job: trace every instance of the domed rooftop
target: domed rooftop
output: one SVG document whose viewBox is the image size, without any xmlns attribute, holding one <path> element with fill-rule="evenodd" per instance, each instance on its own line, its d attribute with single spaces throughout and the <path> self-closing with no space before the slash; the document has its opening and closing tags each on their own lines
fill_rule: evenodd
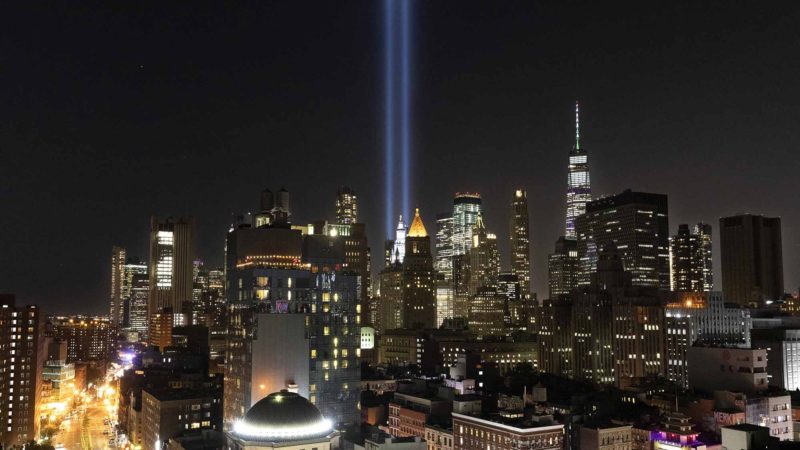
<svg viewBox="0 0 800 450">
<path fill-rule="evenodd" d="M 306 399 L 298 394 L 283 390 L 271 394 L 257 402 L 248 410 L 243 419 L 234 425 L 234 434 L 242 439 L 261 441 L 287 441 L 327 436 L 332 430 L 331 423 L 323 417 L 318 408 Z"/>
</svg>

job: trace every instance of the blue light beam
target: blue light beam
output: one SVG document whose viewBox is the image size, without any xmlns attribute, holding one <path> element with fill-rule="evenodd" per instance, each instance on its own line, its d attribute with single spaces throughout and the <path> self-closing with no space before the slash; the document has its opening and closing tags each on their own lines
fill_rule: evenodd
<svg viewBox="0 0 800 450">
<path fill-rule="evenodd" d="M 386 215 L 386 228 L 387 236 L 391 238 L 394 225 L 394 190 L 394 77 L 394 21 L 392 0 L 385 0 L 385 49 L 386 53 L 385 68 L 386 97 L 385 112 L 386 127 L 385 134 L 386 183 L 385 187 Z"/>
<path fill-rule="evenodd" d="M 411 196 L 410 167 L 410 110 L 409 106 L 410 100 L 410 87 L 409 72 L 410 60 L 409 56 L 410 38 L 410 29 L 409 6 L 410 0 L 402 0 L 401 21 L 401 98 L 402 168 L 401 180 L 402 186 L 402 211 L 405 217 L 411 217 L 411 213 L 410 200 Z"/>
</svg>

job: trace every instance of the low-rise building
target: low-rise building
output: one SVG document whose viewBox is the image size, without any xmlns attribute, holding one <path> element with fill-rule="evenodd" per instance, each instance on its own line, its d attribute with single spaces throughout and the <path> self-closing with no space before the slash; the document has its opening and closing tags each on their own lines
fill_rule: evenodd
<svg viewBox="0 0 800 450">
<path fill-rule="evenodd" d="M 203 390 L 179 388 L 162 387 L 142 389 L 142 415 L 142 448 L 159 448 L 171 438 L 178 437 L 185 433 L 194 433 L 204 430 L 222 430 L 222 402 L 221 393 L 217 390 Z"/>
<path fill-rule="evenodd" d="M 694 389 L 709 392 L 720 390 L 738 391 L 752 393 L 766 390 L 768 386 L 767 361 L 767 351 L 763 349 L 749 349 L 726 347 L 707 347 L 695 346 L 688 349 L 687 355 L 689 386 Z M 704 370 L 692 370 L 693 367 L 704 368 Z"/>
<path fill-rule="evenodd" d="M 601 424 L 589 424 L 583 425 L 580 429 L 580 450 L 632 450 L 632 438 L 631 425 L 607 423 Z"/>
<path fill-rule="evenodd" d="M 452 426 L 432 425 L 425 425 L 425 441 L 427 444 L 427 450 L 454 450 Z"/>
<path fill-rule="evenodd" d="M 561 450 L 564 442 L 564 426 L 553 422 L 552 418 L 536 420 L 521 417 L 505 418 L 501 416 L 488 416 L 478 417 L 453 413 L 453 438 L 454 448 L 465 450 L 508 450 L 526 448 L 541 450 Z"/>
</svg>

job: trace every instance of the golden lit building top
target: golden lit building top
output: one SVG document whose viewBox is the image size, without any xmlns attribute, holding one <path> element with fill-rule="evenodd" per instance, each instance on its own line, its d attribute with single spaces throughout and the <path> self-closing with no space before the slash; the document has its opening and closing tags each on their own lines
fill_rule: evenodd
<svg viewBox="0 0 800 450">
<path fill-rule="evenodd" d="M 408 232 L 407 237 L 428 237 L 428 235 L 424 225 L 419 214 L 419 208 L 415 208 L 415 216 L 411 224 Z"/>
</svg>

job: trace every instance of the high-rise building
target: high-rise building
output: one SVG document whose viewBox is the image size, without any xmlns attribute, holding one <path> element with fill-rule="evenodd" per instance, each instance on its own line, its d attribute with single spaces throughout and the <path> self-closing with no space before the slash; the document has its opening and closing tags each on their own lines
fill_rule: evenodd
<svg viewBox="0 0 800 450">
<path fill-rule="evenodd" d="M 44 328 L 42 312 L 35 306 L 16 306 L 14 295 L 0 294 L 0 399 L 0 416 L 3 420 L 0 426 L 0 448 L 22 448 L 22 445 L 39 438 L 42 379 L 43 368 L 46 356 L 44 345 Z"/>
<path fill-rule="evenodd" d="M 489 286 L 480 286 L 472 297 L 470 304 L 468 319 L 468 326 L 471 331 L 475 333 L 478 339 L 484 339 L 490 336 L 500 336 L 505 334 L 505 309 L 506 297 L 499 293 L 495 287 Z"/>
<path fill-rule="evenodd" d="M 67 343 L 67 362 L 82 361 L 106 361 L 114 348 L 113 343 L 116 336 L 116 327 L 113 327 L 108 319 L 101 317 L 72 316 L 74 317 L 55 317 L 50 320 L 53 330 L 53 337 L 58 340 Z"/>
<path fill-rule="evenodd" d="M 614 244 L 621 257 L 625 271 L 632 273 L 632 285 L 656 287 L 666 290 L 670 288 L 668 217 L 667 195 L 645 193 L 626 190 L 620 194 L 599 199 L 586 204 L 586 213 L 578 217 L 575 222 L 578 236 L 577 246 L 579 262 L 579 284 L 585 285 L 589 283 L 591 275 L 596 269 L 598 255 L 606 246 Z"/>
<path fill-rule="evenodd" d="M 469 285 L 469 294 L 474 296 L 477 292 L 479 287 L 496 287 L 498 277 L 500 270 L 500 262 L 496 235 L 487 231 L 481 215 L 479 213 L 477 219 L 473 227 L 472 234 L 472 244 L 469 250 L 469 269 L 468 273 Z"/>
<path fill-rule="evenodd" d="M 512 272 L 517 275 L 522 291 L 523 296 L 529 295 L 530 291 L 531 266 L 530 263 L 530 244 L 529 219 L 527 195 L 526 191 L 522 189 L 516 189 L 512 199 L 511 206 L 509 223 L 510 255 L 510 267 Z"/>
<path fill-rule="evenodd" d="M 437 326 L 435 282 L 435 272 L 432 255 L 430 249 L 430 240 L 417 208 L 406 238 L 406 250 L 403 265 L 404 281 L 403 292 L 404 316 L 403 323 L 404 327 L 412 327 L 433 328 Z"/>
<path fill-rule="evenodd" d="M 452 281 L 453 253 L 453 216 L 449 213 L 439 213 L 436 218 L 436 230 L 435 245 L 436 251 L 435 264 L 435 268 L 437 272 L 443 275 L 446 280 Z"/>
<path fill-rule="evenodd" d="M 711 253 L 711 225 L 699 223 L 694 226 L 692 232 L 687 224 L 679 224 L 678 233 L 670 238 L 670 282 L 671 290 L 685 292 L 709 292 L 713 287 L 713 275 Z"/>
<path fill-rule="evenodd" d="M 342 186 L 337 190 L 336 207 L 336 215 L 337 223 L 344 224 L 353 224 L 358 222 L 357 193 L 347 186 Z"/>
<path fill-rule="evenodd" d="M 763 305 L 767 300 L 778 300 L 784 295 L 781 226 L 781 218 L 745 214 L 720 219 L 720 228 L 722 283 L 723 291 L 727 300 L 735 303 Z"/>
<path fill-rule="evenodd" d="M 128 304 L 129 304 L 129 328 L 133 331 L 137 332 L 140 340 L 146 340 L 148 332 L 148 317 L 149 278 L 146 266 L 143 273 L 137 273 L 132 276 L 131 281 L 131 287 Z"/>
<path fill-rule="evenodd" d="M 454 199 L 452 219 L 453 256 L 469 254 L 468 253 L 472 245 L 472 234 L 473 228 L 481 212 L 481 196 L 476 193 L 456 193 Z"/>
<path fill-rule="evenodd" d="M 507 273 L 500 273 L 497 283 L 497 294 L 504 298 L 503 308 L 506 333 L 513 331 L 527 331 L 530 321 L 528 303 L 531 299 L 524 297 L 521 289 L 519 280 L 516 274 L 511 272 Z"/>
<path fill-rule="evenodd" d="M 561 295 L 568 295 L 570 291 L 578 286 L 578 261 L 577 241 L 561 236 L 556 243 L 554 253 L 550 254 L 548 258 L 548 276 L 549 298 L 553 299 Z"/>
<path fill-rule="evenodd" d="M 120 327 L 123 325 L 123 287 L 125 275 L 124 274 L 124 267 L 126 260 L 126 249 L 113 245 L 111 255 L 111 275 L 110 310 L 109 316 L 113 325 Z"/>
<path fill-rule="evenodd" d="M 344 270 L 346 248 L 344 239 L 328 234 L 303 234 L 300 229 L 294 229 L 288 223 L 274 222 L 257 227 L 242 224 L 229 230 L 226 243 L 226 272 L 229 324 L 224 373 L 224 421 L 227 429 L 260 399 L 252 397 L 259 383 L 254 372 L 253 339 L 260 339 L 258 314 L 303 314 L 304 335 L 308 337 L 308 384 L 309 400 L 334 422 L 355 423 L 358 419 L 359 365 L 360 337 L 358 321 L 359 293 L 359 276 Z"/>
<path fill-rule="evenodd" d="M 390 260 L 393 263 L 397 262 L 402 264 L 404 260 L 406 248 L 405 242 L 407 230 L 401 214 L 399 218 L 394 241 L 393 242 L 392 250 Z"/>
<path fill-rule="evenodd" d="M 575 222 L 578 217 L 586 212 L 586 204 L 591 201 L 591 186 L 587 150 L 580 145 L 579 105 L 576 101 L 575 110 L 576 129 L 575 144 L 569 155 L 568 180 L 567 193 L 566 232 L 565 237 L 568 239 L 576 239 L 577 235 L 576 224 Z"/>
<path fill-rule="evenodd" d="M 176 220 L 169 218 L 161 222 L 157 217 L 153 216 L 151 220 L 149 269 L 150 273 L 149 288 L 149 316 L 154 314 L 165 308 L 171 308 L 177 320 L 185 312 L 185 306 L 191 305 L 193 280 L 193 243 L 192 239 L 193 227 L 192 219 L 188 217 L 183 217 Z"/>
<path fill-rule="evenodd" d="M 128 256 L 123 267 L 123 280 L 121 288 L 122 306 L 122 320 L 115 325 L 112 317 L 112 324 L 122 328 L 127 328 L 131 327 L 131 316 L 134 305 L 133 306 L 136 283 L 141 286 L 141 277 L 147 278 L 148 274 L 147 265 L 135 257 Z"/>
</svg>

